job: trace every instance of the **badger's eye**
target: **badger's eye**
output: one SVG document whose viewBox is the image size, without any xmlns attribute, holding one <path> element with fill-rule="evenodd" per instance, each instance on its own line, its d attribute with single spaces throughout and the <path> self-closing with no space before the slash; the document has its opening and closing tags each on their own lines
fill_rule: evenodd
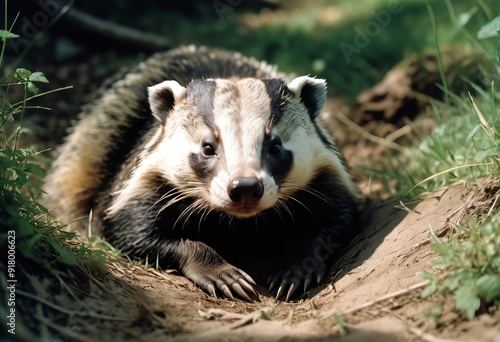
<svg viewBox="0 0 500 342">
<path fill-rule="evenodd" d="M 216 144 L 215 140 L 211 137 L 205 137 L 202 142 L 201 151 L 204 156 L 214 156 L 216 153 Z"/>
<path fill-rule="evenodd" d="M 202 153 L 206 156 L 211 156 L 215 155 L 215 151 L 212 145 L 208 144 L 204 144 L 202 147 Z"/>
<path fill-rule="evenodd" d="M 271 141 L 271 144 L 268 153 L 271 155 L 276 156 L 280 154 L 283 150 L 283 148 L 282 143 L 280 139 L 273 139 L 273 141 Z"/>
</svg>

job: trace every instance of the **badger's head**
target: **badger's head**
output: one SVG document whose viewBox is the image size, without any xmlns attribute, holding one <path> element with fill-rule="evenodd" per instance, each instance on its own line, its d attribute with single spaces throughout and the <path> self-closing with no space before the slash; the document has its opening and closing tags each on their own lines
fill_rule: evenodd
<svg viewBox="0 0 500 342">
<path fill-rule="evenodd" d="M 166 81 L 148 88 L 149 102 L 153 114 L 162 124 L 146 148 L 150 151 L 143 161 L 149 170 L 168 182 L 173 190 L 164 196 L 168 206 L 184 198 L 195 198 L 190 209 L 215 210 L 239 218 L 247 218 L 293 199 L 294 194 L 301 189 L 307 191 L 308 184 L 320 169 L 329 168 L 336 170 L 341 181 L 350 183 L 333 144 L 314 122 L 326 100 L 326 84 L 324 80 L 304 76 L 287 83 L 281 79 L 217 79 L 195 80 L 184 87 L 174 81 Z"/>
</svg>

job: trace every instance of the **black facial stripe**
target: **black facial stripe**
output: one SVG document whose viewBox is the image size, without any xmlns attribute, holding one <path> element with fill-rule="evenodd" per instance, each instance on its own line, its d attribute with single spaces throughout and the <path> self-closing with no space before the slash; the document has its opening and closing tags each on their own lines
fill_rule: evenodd
<svg viewBox="0 0 500 342">
<path fill-rule="evenodd" d="M 198 109 L 202 118 L 203 122 L 209 127 L 214 127 L 213 101 L 214 97 L 215 87 L 216 86 L 215 81 L 209 80 L 193 80 L 189 85 L 187 91 L 188 95 L 193 101 L 195 105 Z"/>
<path fill-rule="evenodd" d="M 284 105 L 287 98 L 293 96 L 292 92 L 288 88 L 285 83 L 283 79 L 263 79 L 268 95 L 271 101 L 270 106 L 271 111 L 270 122 L 271 126 L 275 125 L 280 121 L 283 116 L 284 112 Z"/>
<path fill-rule="evenodd" d="M 202 180 L 206 180 L 210 177 L 211 173 L 211 168 L 209 164 L 207 159 L 203 157 L 198 153 L 191 153 L 189 157 L 189 160 L 190 166 L 196 175 Z"/>
<path fill-rule="evenodd" d="M 271 137 L 266 137 L 263 144 L 262 155 L 263 166 L 266 171 L 273 177 L 275 181 L 278 185 L 282 184 L 293 165 L 293 153 L 290 151 L 283 148 L 282 153 L 278 156 L 269 155 L 268 151 L 271 145 Z"/>
</svg>

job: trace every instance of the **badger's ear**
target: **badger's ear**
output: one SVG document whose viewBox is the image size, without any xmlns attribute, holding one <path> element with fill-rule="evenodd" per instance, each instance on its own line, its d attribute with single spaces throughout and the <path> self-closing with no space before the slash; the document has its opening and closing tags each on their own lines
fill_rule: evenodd
<svg viewBox="0 0 500 342">
<path fill-rule="evenodd" d="M 151 111 L 154 117 L 161 122 L 164 122 L 166 117 L 168 113 L 173 107 L 176 103 L 180 103 L 184 98 L 186 94 L 186 88 L 181 86 L 177 81 L 169 80 L 155 85 L 147 88 L 148 92 L 148 99 Z"/>
<path fill-rule="evenodd" d="M 327 88 L 325 79 L 318 79 L 307 76 L 301 76 L 294 79 L 288 84 L 288 88 L 300 99 L 307 109 L 310 115 L 313 120 L 320 114 L 326 100 Z"/>
</svg>

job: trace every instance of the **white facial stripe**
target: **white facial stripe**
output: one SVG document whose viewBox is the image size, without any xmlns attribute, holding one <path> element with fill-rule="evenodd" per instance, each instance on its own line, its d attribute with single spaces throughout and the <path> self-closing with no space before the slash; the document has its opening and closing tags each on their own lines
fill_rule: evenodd
<svg viewBox="0 0 500 342">
<path fill-rule="evenodd" d="M 238 82 L 238 86 L 240 95 L 241 107 L 240 111 L 241 127 L 246 127 L 242 132 L 241 140 L 243 145 L 244 157 L 248 166 L 258 171 L 261 167 L 261 158 L 262 148 L 265 132 L 265 128 L 270 116 L 270 100 L 267 94 L 266 88 L 264 84 L 261 80 L 251 79 L 245 79 Z"/>
<path fill-rule="evenodd" d="M 239 139 L 241 135 L 238 115 L 240 110 L 240 106 L 238 96 L 232 82 L 225 80 L 216 80 L 216 84 L 213 104 L 214 122 L 219 131 L 219 138 L 222 144 L 222 148 L 221 152 L 225 154 L 222 159 L 227 163 L 226 167 L 228 171 L 232 169 L 230 164 L 239 161 L 241 157 L 241 145 Z"/>
<path fill-rule="evenodd" d="M 235 83 L 225 80 L 216 80 L 216 85 L 213 105 L 214 121 L 220 132 L 222 160 L 226 163 L 225 168 L 219 170 L 210 185 L 210 202 L 231 213 L 231 208 L 234 204 L 228 195 L 227 186 L 231 179 L 235 177 L 257 177 L 262 181 L 265 191 L 255 212 L 267 209 L 275 205 L 278 198 L 278 188 L 273 177 L 262 170 L 261 158 L 266 126 L 268 124 L 271 113 L 271 102 L 268 96 L 264 96 L 267 92 L 265 85 L 261 80 L 253 79 L 243 79 Z"/>
<path fill-rule="evenodd" d="M 232 82 L 223 80 L 217 80 L 213 105 L 214 111 L 215 123 L 220 131 L 221 139 L 223 145 L 227 171 L 230 174 L 241 172 L 259 172 L 261 165 L 261 152 L 264 135 L 264 128 L 269 118 L 270 112 L 270 98 L 261 95 L 266 93 L 265 86 L 262 81 L 255 79 L 245 79 L 238 81 L 236 85 Z"/>
</svg>

